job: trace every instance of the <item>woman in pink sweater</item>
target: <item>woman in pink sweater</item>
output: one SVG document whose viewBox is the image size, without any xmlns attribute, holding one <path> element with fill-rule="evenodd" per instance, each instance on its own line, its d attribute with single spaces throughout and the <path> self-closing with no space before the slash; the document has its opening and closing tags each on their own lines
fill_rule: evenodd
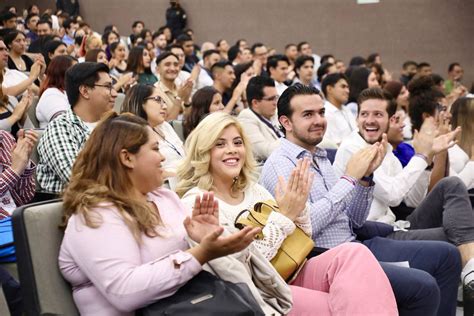
<svg viewBox="0 0 474 316">
<path fill-rule="evenodd" d="M 192 216 L 189 215 L 174 192 L 159 188 L 163 180 L 161 164 L 164 159 L 158 149 L 158 137 L 144 120 L 130 114 L 118 115 L 111 112 L 95 129 L 75 162 L 70 183 L 64 194 L 64 214 L 66 229 L 59 256 L 59 267 L 65 279 L 71 283 L 75 303 L 81 315 L 133 315 L 135 310 L 162 298 L 172 295 L 189 280 L 201 271 L 203 264 L 213 259 L 240 251 L 250 244 L 260 229 L 248 229 L 239 233 L 222 236 L 223 228 L 218 226 L 216 207 L 211 194 L 202 199 L 196 200 Z M 200 244 L 191 248 L 186 240 L 187 235 Z"/>
</svg>

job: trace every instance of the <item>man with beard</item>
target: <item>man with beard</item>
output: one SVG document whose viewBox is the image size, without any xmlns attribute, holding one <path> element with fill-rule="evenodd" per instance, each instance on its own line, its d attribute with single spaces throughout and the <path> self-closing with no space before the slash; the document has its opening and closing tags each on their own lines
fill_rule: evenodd
<svg viewBox="0 0 474 316">
<path fill-rule="evenodd" d="M 288 88 L 278 100 L 278 117 L 286 135 L 279 146 L 270 156 L 263 167 L 260 182 L 269 192 L 274 192 L 278 182 L 282 181 L 281 177 L 288 179 L 299 158 L 308 157 L 314 162 L 310 170 L 315 174 L 308 201 L 314 240 L 318 247 L 331 248 L 343 243 L 355 241 L 355 229 L 362 227 L 366 221 L 373 195 L 374 185 L 371 176 L 380 164 L 384 155 L 385 141 L 377 142 L 354 154 L 348 163 L 343 176 L 337 178 L 324 149 L 318 148 L 326 129 L 326 124 L 324 104 L 318 89 L 298 84 Z M 390 281 L 396 297 L 400 315 L 427 314 L 454 315 L 456 310 L 456 292 L 460 270 L 460 260 L 458 250 L 448 243 L 436 241 L 401 241 L 375 237 L 363 242 L 379 260 Z M 410 269 L 387 263 L 388 262 L 408 262 Z"/>
<path fill-rule="evenodd" d="M 437 128 L 434 123 L 433 116 L 425 119 L 419 131 L 415 132 L 413 146 L 416 154 L 404 168 L 392 151 L 392 145 L 388 146 L 387 152 L 380 167 L 373 174 L 375 184 L 373 200 L 368 219 L 388 223 L 400 229 L 388 235 L 387 238 L 401 240 L 434 240 L 447 241 L 457 246 L 462 258 L 464 269 L 461 275 L 462 279 L 467 287 L 474 287 L 474 250 L 474 215 L 465 184 L 457 177 L 446 177 L 442 179 L 428 192 L 433 156 L 444 152 L 455 144 L 454 140 L 460 129 L 438 136 Z M 359 110 L 357 120 L 359 131 L 355 131 L 346 139 L 342 143 L 337 153 L 334 165 L 338 174 L 343 174 L 350 160 L 351 156 L 359 150 L 384 139 L 390 124 L 397 126 L 397 120 L 395 114 L 396 105 L 388 94 L 379 88 L 371 88 L 363 91 L 358 98 Z M 401 221 L 395 222 L 395 216 L 389 208 L 399 205 L 403 201 L 407 206 L 416 208 L 406 217 L 407 221 Z M 391 141 L 397 144 L 402 138 L 402 130 L 399 126 L 397 130 L 389 130 Z"/>
</svg>

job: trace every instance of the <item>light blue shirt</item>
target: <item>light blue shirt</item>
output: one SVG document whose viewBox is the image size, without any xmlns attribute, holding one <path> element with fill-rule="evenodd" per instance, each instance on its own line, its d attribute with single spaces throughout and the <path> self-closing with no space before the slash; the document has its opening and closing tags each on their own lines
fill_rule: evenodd
<svg viewBox="0 0 474 316">
<path fill-rule="evenodd" d="M 318 148 L 314 154 L 286 139 L 281 139 L 280 145 L 270 156 L 266 161 L 261 173 L 260 182 L 269 192 L 274 192 L 279 176 L 283 176 L 287 181 L 299 158 L 308 157 L 313 161 L 311 171 L 315 173 L 312 188 L 309 196 L 310 214 L 313 231 L 313 239 L 318 247 L 331 248 L 343 243 L 356 239 L 352 228 L 358 228 L 365 224 L 373 197 L 373 186 L 365 187 L 347 177 L 337 178 L 325 150 Z"/>
</svg>

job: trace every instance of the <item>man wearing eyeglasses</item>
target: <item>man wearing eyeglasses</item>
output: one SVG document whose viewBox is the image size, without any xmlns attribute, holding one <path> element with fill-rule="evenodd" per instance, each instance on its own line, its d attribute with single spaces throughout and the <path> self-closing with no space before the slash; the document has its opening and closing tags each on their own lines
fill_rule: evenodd
<svg viewBox="0 0 474 316">
<path fill-rule="evenodd" d="M 252 149 L 256 160 L 263 163 L 273 151 L 280 144 L 280 139 L 283 135 L 280 130 L 276 118 L 276 112 L 278 97 L 278 93 L 276 89 L 274 80 L 270 78 L 262 76 L 258 76 L 251 79 L 247 85 L 246 92 L 250 108 L 247 108 L 241 111 L 238 117 L 252 145 Z"/>
<path fill-rule="evenodd" d="M 79 152 L 103 114 L 113 108 L 117 93 L 113 88 L 112 81 L 109 75 L 109 68 L 103 63 L 84 62 L 75 65 L 66 72 L 65 78 L 66 92 L 71 109 L 49 123 L 38 145 L 39 161 L 37 169 L 37 177 L 41 188 L 49 192 L 60 193 L 68 182 L 73 164 Z"/>
</svg>

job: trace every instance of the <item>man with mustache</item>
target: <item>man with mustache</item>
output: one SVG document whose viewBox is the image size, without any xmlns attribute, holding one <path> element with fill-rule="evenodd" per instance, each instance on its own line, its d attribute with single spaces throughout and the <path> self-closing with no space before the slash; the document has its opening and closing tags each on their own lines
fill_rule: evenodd
<svg viewBox="0 0 474 316">
<path fill-rule="evenodd" d="M 326 128 L 324 104 L 318 90 L 312 87 L 296 84 L 285 90 L 278 102 L 278 117 L 286 136 L 281 142 L 279 147 L 269 156 L 262 170 L 260 182 L 269 192 L 274 192 L 280 176 L 288 179 L 299 158 L 308 157 L 313 161 L 311 172 L 315 174 L 308 201 L 315 244 L 319 247 L 331 248 L 343 243 L 355 241 L 356 234 L 354 230 L 363 226 L 366 220 L 373 197 L 374 185 L 371 176 L 380 164 L 385 154 L 384 149 L 386 140 L 374 144 L 354 154 L 348 163 L 343 176 L 337 178 L 325 150 L 318 147 L 323 138 Z M 390 280 L 397 302 L 400 315 L 455 315 L 456 307 L 456 290 L 461 269 L 459 253 L 456 248 L 448 243 L 436 241 L 402 241 L 376 237 L 363 242 L 375 255 Z M 394 265 L 386 262 L 408 262 L 410 269 Z"/>
<path fill-rule="evenodd" d="M 392 146 L 388 145 L 387 152 L 380 167 L 374 171 L 374 199 L 371 205 L 368 219 L 387 223 L 395 226 L 398 230 L 388 235 L 387 238 L 401 240 L 434 240 L 447 241 L 458 247 L 464 268 L 461 277 L 465 286 L 474 288 L 474 252 L 474 213 L 471 206 L 467 190 L 462 180 L 456 177 L 447 177 L 442 179 L 428 192 L 433 156 L 443 152 L 455 144 L 454 140 L 460 129 L 438 136 L 433 117 L 428 117 L 424 122 L 419 131 L 415 131 L 413 143 L 415 154 L 404 168 L 392 152 Z M 337 152 L 334 165 L 338 174 L 342 174 L 351 158 L 356 152 L 387 137 L 386 133 L 390 125 L 397 125 L 397 119 L 395 114 L 396 106 L 390 95 L 378 88 L 371 88 L 363 91 L 358 99 L 359 109 L 357 120 L 359 131 L 354 132 L 342 142 Z M 415 208 L 411 214 L 407 216 L 407 221 L 401 221 L 395 222 L 396 219 L 390 208 L 398 205 L 403 201 L 408 206 Z M 390 132 L 392 143 L 397 137 L 392 129 Z M 398 128 L 398 139 L 402 134 L 402 129 Z"/>
</svg>

